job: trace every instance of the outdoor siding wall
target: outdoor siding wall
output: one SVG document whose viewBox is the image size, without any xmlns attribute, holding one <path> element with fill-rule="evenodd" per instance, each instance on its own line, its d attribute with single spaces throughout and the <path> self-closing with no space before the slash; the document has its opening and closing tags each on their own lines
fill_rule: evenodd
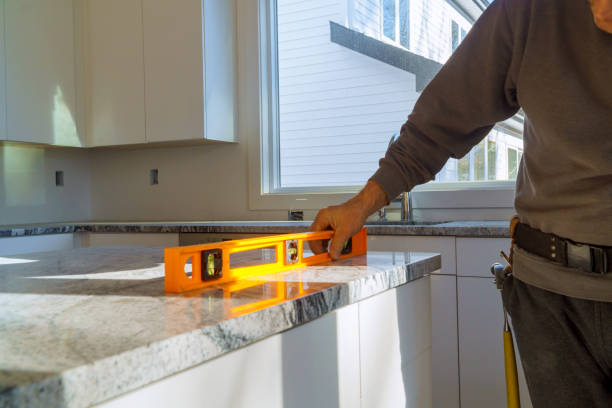
<svg viewBox="0 0 612 408">
<path fill-rule="evenodd" d="M 280 138 L 281 182 L 283 187 L 339 185 L 362 185 L 376 169 L 392 135 L 399 132 L 417 98 L 414 75 L 354 52 L 330 42 L 329 21 L 341 23 L 347 20 L 346 9 L 342 1 L 316 0 L 306 2 L 291 0 L 278 0 Z"/>
<path fill-rule="evenodd" d="M 463 28 L 467 33 L 472 25 L 444 0 L 410 0 L 410 36 L 411 40 L 410 47 L 410 51 L 443 64 L 450 56 L 452 52 L 451 35 L 451 25 L 453 20 L 457 22 L 460 28 Z"/>
<path fill-rule="evenodd" d="M 381 18 L 380 0 L 354 0 L 353 2 L 349 1 L 349 7 L 348 9 L 350 14 L 349 21 L 350 27 L 355 30 L 375 38 L 380 38 L 381 34 L 380 24 Z"/>
</svg>

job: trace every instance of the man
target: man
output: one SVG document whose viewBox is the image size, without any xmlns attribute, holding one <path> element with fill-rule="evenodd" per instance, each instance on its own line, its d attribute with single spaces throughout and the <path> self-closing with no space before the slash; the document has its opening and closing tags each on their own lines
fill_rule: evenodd
<svg viewBox="0 0 612 408">
<path fill-rule="evenodd" d="M 526 114 L 524 133 L 524 153 L 516 183 L 515 207 L 521 222 L 516 230 L 513 263 L 514 277 L 504 282 L 504 302 L 511 315 L 532 401 L 535 407 L 612 407 L 612 0 L 497 0 L 484 12 L 462 44 L 423 92 L 405 124 L 397 141 L 390 146 L 378 169 L 361 192 L 346 203 L 319 211 L 311 230 L 335 229 L 335 236 L 330 247 L 332 258 L 337 258 L 345 241 L 360 229 L 368 216 L 402 192 L 433 179 L 449 157 L 461 158 L 487 134 L 495 123 L 512 116 L 522 107 Z M 312 250 L 323 252 L 322 243 L 312 243 Z"/>
</svg>

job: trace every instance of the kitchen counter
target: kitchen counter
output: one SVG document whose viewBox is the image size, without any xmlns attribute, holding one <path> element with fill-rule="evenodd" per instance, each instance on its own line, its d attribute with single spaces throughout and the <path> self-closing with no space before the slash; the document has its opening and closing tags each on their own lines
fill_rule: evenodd
<svg viewBox="0 0 612 408">
<path fill-rule="evenodd" d="M 179 295 L 163 294 L 163 249 L 148 247 L 98 247 L 0 258 L 0 407 L 21 406 L 55 406 L 82 407 L 104 401 L 203 363 L 236 349 L 318 318 L 340 308 L 416 280 L 440 268 L 440 255 L 425 253 L 371 252 L 365 255 L 329 264 L 261 277 L 237 285 L 223 285 Z"/>
<path fill-rule="evenodd" d="M 287 221 L 252 221 L 232 222 L 218 221 L 216 222 L 96 222 L 37 224 L 8 226 L 0 226 L 0 237 L 9 237 L 82 232 L 101 233 L 234 233 L 257 234 L 277 234 L 306 231 L 310 225 L 310 221 L 293 222 Z M 434 223 L 411 224 L 390 221 L 383 223 L 367 223 L 368 235 L 375 235 L 442 236 L 479 237 L 509 237 L 509 223 L 505 221 L 461 221 Z"/>
</svg>

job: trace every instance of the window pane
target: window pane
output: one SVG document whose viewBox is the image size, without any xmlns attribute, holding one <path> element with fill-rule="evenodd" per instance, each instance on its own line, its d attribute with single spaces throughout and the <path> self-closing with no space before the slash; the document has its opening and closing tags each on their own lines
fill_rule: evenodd
<svg viewBox="0 0 612 408">
<path fill-rule="evenodd" d="M 390 39 L 395 40 L 395 35 L 396 19 L 395 12 L 396 14 L 395 4 L 395 0 L 383 0 L 383 8 L 384 6 L 383 15 L 383 27 L 384 35 Z"/>
<path fill-rule="evenodd" d="M 409 49 L 409 36 L 410 32 L 409 21 L 409 0 L 399 0 L 399 9 L 400 31 L 400 44 L 404 47 Z"/>
<path fill-rule="evenodd" d="M 485 180 L 485 140 L 484 140 L 476 146 L 473 150 L 474 158 L 474 180 L 481 181 Z"/>
<path fill-rule="evenodd" d="M 516 179 L 517 173 L 517 150 L 510 148 L 508 148 L 508 171 L 509 179 Z"/>
<path fill-rule="evenodd" d="M 276 182 L 280 188 L 338 186 L 362 186 L 378 167 L 378 161 L 384 155 L 393 134 L 398 133 L 419 96 L 423 85 L 417 79 L 417 74 L 390 64 L 386 54 L 379 58 L 367 55 L 356 46 L 363 41 L 332 42 L 333 23 L 343 26 L 341 36 L 364 35 L 370 37 L 372 46 L 379 46 L 380 53 L 389 50 L 389 44 L 380 41 L 386 28 L 394 35 L 399 21 L 399 42 L 411 52 L 399 47 L 393 52 L 400 52 L 402 58 L 426 58 L 441 65 L 451 56 L 451 40 L 447 29 L 454 23 L 458 43 L 462 28 L 469 29 L 471 25 L 445 0 L 330 0 L 277 0 L 278 131 L 275 141 L 278 152 L 274 165 L 279 178 Z M 437 177 L 437 181 L 474 181 L 478 175 L 484 180 L 486 145 L 479 155 L 474 153 L 459 161 L 451 159 Z M 497 179 L 506 179 L 505 147 L 522 148 L 521 138 L 494 129 L 488 137 L 502 154 L 503 162 L 498 164 Z"/>
<path fill-rule="evenodd" d="M 458 181 L 469 181 L 470 179 L 469 171 L 470 163 L 470 155 L 468 154 L 457 162 Z"/>
<path fill-rule="evenodd" d="M 461 41 L 463 41 L 465 39 L 466 35 L 466 30 L 462 28 L 461 31 Z"/>
<path fill-rule="evenodd" d="M 452 48 L 453 53 L 459 45 L 459 28 L 458 24 L 454 21 L 452 21 L 451 33 L 452 39 L 451 37 Z"/>
<path fill-rule="evenodd" d="M 488 141 L 488 149 L 487 153 L 488 155 L 487 159 L 488 175 L 488 180 L 496 180 L 496 143 L 493 141 Z"/>
</svg>

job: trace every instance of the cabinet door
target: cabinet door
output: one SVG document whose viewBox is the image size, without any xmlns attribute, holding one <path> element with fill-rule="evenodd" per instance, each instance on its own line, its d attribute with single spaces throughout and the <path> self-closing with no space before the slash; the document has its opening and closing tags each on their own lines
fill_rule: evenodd
<svg viewBox="0 0 612 408">
<path fill-rule="evenodd" d="M 5 0 L 6 83 L 7 117 L 7 138 L 11 140 L 67 146 L 82 146 L 82 141 L 77 131 L 76 120 L 74 34 L 74 12 L 72 0 Z"/>
<path fill-rule="evenodd" d="M 456 242 L 457 262 L 457 276 L 492 277 L 490 270 L 491 265 L 496 262 L 502 263 L 504 262 L 500 256 L 500 251 L 504 251 L 508 255 L 511 243 L 511 239 L 507 238 L 457 238 Z"/>
<path fill-rule="evenodd" d="M 176 2 L 165 0 L 143 0 L 144 47 L 145 69 L 147 142 L 155 142 L 204 138 L 203 49 L 202 0 L 187 0 Z"/>
<path fill-rule="evenodd" d="M 86 0 L 86 30 L 88 37 L 86 53 L 86 63 L 88 92 L 86 113 L 90 146 L 104 146 L 145 143 L 145 113 L 142 7 L 141 0 Z"/>
<path fill-rule="evenodd" d="M 5 20 L 4 16 L 5 2 L 4 0 L 0 0 L 0 140 L 7 140 L 6 129 L 6 84 L 5 80 L 6 76 L 5 71 L 6 66 L 5 57 L 5 39 L 4 35 L 5 29 Z"/>
<path fill-rule="evenodd" d="M 380 407 L 399 408 L 419 408 L 432 406 L 431 356 L 431 319 L 430 278 L 426 277 L 367 299 L 359 303 L 359 333 L 362 408 L 376 408 Z"/>
<path fill-rule="evenodd" d="M 494 285 L 492 278 L 458 277 L 458 311 L 460 383 L 461 407 L 485 408 L 505 406 L 506 396 L 502 330 L 503 326 L 503 314 L 500 294 Z M 519 373 L 519 385 L 521 396 L 521 406 L 527 408 L 531 406 L 517 349 L 515 348 Z"/>
</svg>

